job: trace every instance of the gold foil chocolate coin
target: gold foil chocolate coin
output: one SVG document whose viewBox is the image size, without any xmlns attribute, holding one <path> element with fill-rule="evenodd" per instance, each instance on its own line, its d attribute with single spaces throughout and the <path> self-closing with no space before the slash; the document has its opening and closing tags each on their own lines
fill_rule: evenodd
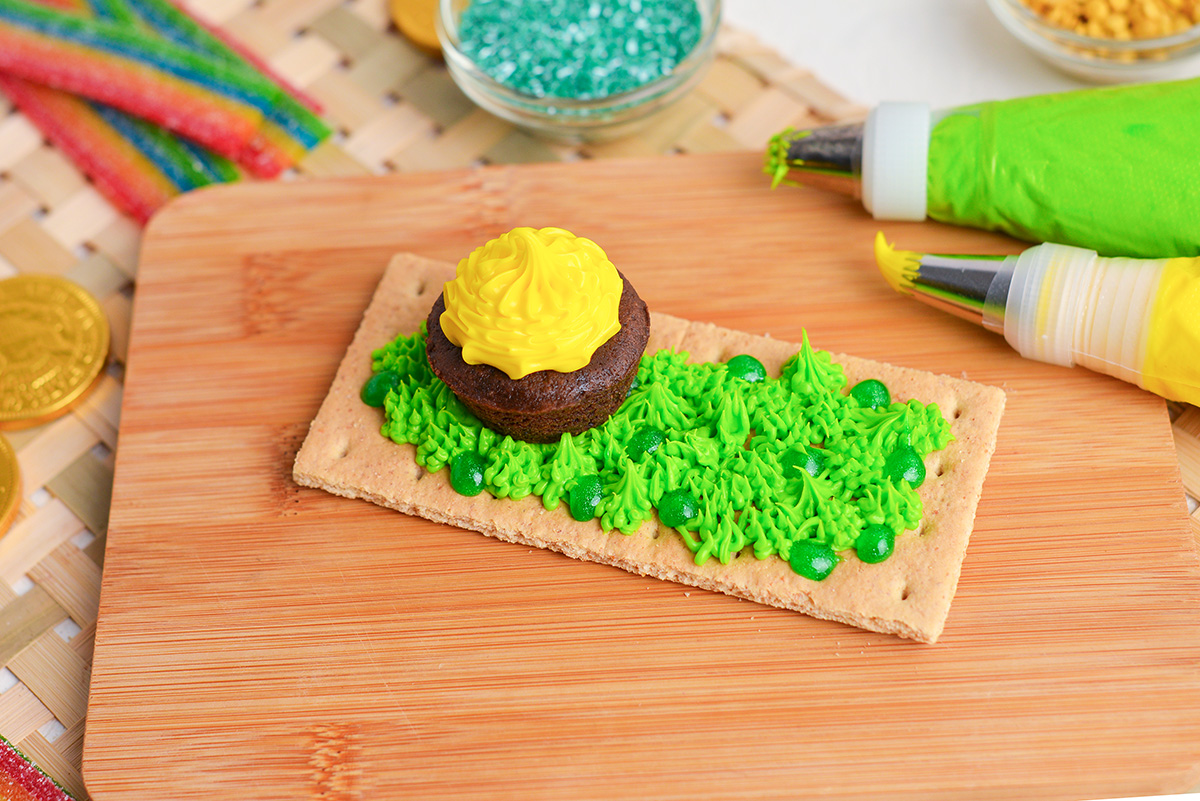
<svg viewBox="0 0 1200 801">
<path fill-rule="evenodd" d="M 10 526 L 15 518 L 18 510 L 21 492 L 21 484 L 19 467 L 15 452 L 10 444 L 4 437 L 0 435 L 0 537 L 4 534 Z"/>
<path fill-rule="evenodd" d="M 9 430 L 30 427 L 59 417 L 81 402 L 98 381 L 104 367 L 109 347 L 109 326 L 104 311 L 93 297 L 78 285 L 60 277 L 41 275 L 20 275 L 0 281 L 0 428 Z"/>
<path fill-rule="evenodd" d="M 398 29 L 412 42 L 425 51 L 435 55 L 441 53 L 440 41 L 437 35 L 435 18 L 436 20 L 438 0 L 390 0 L 389 5 L 392 18 Z"/>
</svg>

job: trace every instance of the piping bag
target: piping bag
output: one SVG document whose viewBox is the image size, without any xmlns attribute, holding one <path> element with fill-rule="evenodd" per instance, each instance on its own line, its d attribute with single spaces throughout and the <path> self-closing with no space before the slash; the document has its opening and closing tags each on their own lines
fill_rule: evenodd
<svg viewBox="0 0 1200 801">
<path fill-rule="evenodd" d="M 879 232 L 875 242 L 875 256 L 880 270 L 893 289 L 1000 334 L 1025 358 L 1067 366 L 1079 365 L 1127 381 L 1168 399 L 1200 405 L 1200 258 L 1135 259 L 1101 257 L 1093 250 L 1051 243 L 1034 246 L 1015 256 L 927 254 L 894 249 Z"/>
<path fill-rule="evenodd" d="M 883 103 L 862 123 L 784 131 L 773 138 L 766 152 L 764 170 L 776 184 L 797 182 L 857 196 L 877 220 L 922 220 L 927 217 L 947 223 L 1000 231 L 1030 242 L 1056 242 L 1095 250 L 1104 256 L 1146 257 L 1200 256 L 1200 78 L 1186 81 L 1098 88 L 971 105 L 937 112 L 920 103 Z"/>
</svg>

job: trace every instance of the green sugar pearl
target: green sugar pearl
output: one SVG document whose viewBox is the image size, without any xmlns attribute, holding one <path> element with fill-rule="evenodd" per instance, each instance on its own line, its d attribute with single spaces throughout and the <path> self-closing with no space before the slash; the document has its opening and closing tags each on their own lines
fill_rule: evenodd
<svg viewBox="0 0 1200 801">
<path fill-rule="evenodd" d="M 762 381 L 766 378 L 765 368 L 761 361 L 748 354 L 741 354 L 730 358 L 726 364 L 729 375 L 748 383 L 754 383 Z"/>
<path fill-rule="evenodd" d="M 840 561 L 840 557 L 827 545 L 808 539 L 792 542 L 789 560 L 790 565 L 795 572 L 804 577 L 816 581 L 821 581 L 828 577 Z"/>
<path fill-rule="evenodd" d="M 658 509 L 659 518 L 663 525 L 673 528 L 683 526 L 698 515 L 698 504 L 694 496 L 684 488 L 665 492 L 659 502 Z"/>
<path fill-rule="evenodd" d="M 851 389 L 850 394 L 861 406 L 874 409 L 880 407 L 887 407 L 891 402 L 890 393 L 887 387 L 880 381 L 876 379 L 867 379 L 858 383 Z"/>
<path fill-rule="evenodd" d="M 394 371 L 386 370 L 375 374 L 365 383 L 360 392 L 360 397 L 365 404 L 374 407 L 383 407 L 388 393 L 399 384 L 401 377 Z"/>
<path fill-rule="evenodd" d="M 477 453 L 470 451 L 464 451 L 455 455 L 450 462 L 450 480 L 452 488 L 457 492 L 465 496 L 474 496 L 480 494 L 484 487 L 484 474 L 485 464 L 483 458 Z"/>
<path fill-rule="evenodd" d="M 460 49 L 486 74 L 510 88 L 527 95 L 582 100 L 601 98 L 630 91 L 671 73 L 701 39 L 701 18 L 695 0 L 472 0 L 459 19 Z"/>
<path fill-rule="evenodd" d="M 856 540 L 855 545 L 856 554 L 861 561 L 872 564 L 881 562 L 890 557 L 894 550 L 895 536 L 891 529 L 883 525 L 873 524 L 867 526 L 860 534 Z"/>
<path fill-rule="evenodd" d="M 926 468 L 920 455 L 911 446 L 901 446 L 888 456 L 885 465 L 885 473 L 895 481 L 905 480 L 914 488 L 921 486 L 926 476 Z"/>
<path fill-rule="evenodd" d="M 664 443 L 666 438 L 664 432 L 651 426 L 643 426 L 634 433 L 626 447 L 626 453 L 633 461 L 638 461 L 647 455 L 652 454 Z"/>
<path fill-rule="evenodd" d="M 784 476 L 790 478 L 798 477 L 801 470 L 816 478 L 825 467 L 825 455 L 823 450 L 803 445 L 792 449 L 783 456 L 782 463 Z"/>
<path fill-rule="evenodd" d="M 582 522 L 590 520 L 595 517 L 596 509 L 603 496 L 603 489 L 600 478 L 594 475 L 587 475 L 579 478 L 568 490 L 568 500 L 570 513 L 575 520 Z"/>
</svg>

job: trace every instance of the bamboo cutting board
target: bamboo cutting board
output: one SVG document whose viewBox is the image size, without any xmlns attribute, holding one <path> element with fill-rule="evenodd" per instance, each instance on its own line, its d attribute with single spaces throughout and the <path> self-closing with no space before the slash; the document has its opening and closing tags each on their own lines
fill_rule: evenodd
<svg viewBox="0 0 1200 801">
<path fill-rule="evenodd" d="M 248 185 L 188 195 L 152 223 L 143 249 L 130 348 L 84 755 L 85 780 L 95 799 L 620 798 L 1093 798 L 1184 791 L 1200 783 L 1200 566 L 1189 530 L 1164 402 L 1110 378 L 1023 361 L 1000 338 L 895 295 L 876 274 L 870 247 L 876 225 L 851 201 L 801 189 L 768 191 L 755 153 L 473 170 L 315 183 Z M 1009 401 L 955 602 L 939 645 L 924 646 L 490 539 L 293 485 L 290 466 L 389 256 L 400 249 L 450 261 L 514 225 L 561 226 L 597 240 L 655 310 L 797 342 L 806 328 L 816 347 L 969 378 L 1005 387 Z M 1016 252 L 1023 246 L 1001 237 L 926 223 L 883 226 L 902 247 L 936 251 Z"/>
</svg>

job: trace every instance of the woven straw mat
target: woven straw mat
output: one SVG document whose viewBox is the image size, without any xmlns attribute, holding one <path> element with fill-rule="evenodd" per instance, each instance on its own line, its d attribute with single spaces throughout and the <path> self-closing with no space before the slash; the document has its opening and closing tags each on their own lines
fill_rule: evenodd
<svg viewBox="0 0 1200 801">
<path fill-rule="evenodd" d="M 40 427 L 5 434 L 17 452 L 25 487 L 17 520 L 0 545 L 0 732 L 79 800 L 87 799 L 80 768 L 87 699 L 131 312 L 141 230 L 111 207 L 61 153 L 45 143 L 35 127 L 0 98 L 0 279 L 28 271 L 62 275 L 86 287 L 106 309 L 113 332 L 109 369 L 98 389 L 73 413 Z M 770 136 L 785 128 L 861 118 L 864 111 L 746 34 L 726 27 L 720 34 L 716 63 L 698 88 L 637 136 L 605 145 L 572 148 L 544 143 L 479 110 L 456 89 L 440 61 L 423 54 L 390 28 L 383 0 L 192 0 L 193 11 L 237 36 L 281 74 L 319 100 L 338 135 L 308 156 L 298 171 L 305 176 L 359 175 L 504 163 L 733 150 L 762 150 Z M 1178 447 L 1188 493 L 1200 497 L 1200 408 L 1172 409 Z M 1199 510 L 1191 516 L 1200 533 Z"/>
</svg>

